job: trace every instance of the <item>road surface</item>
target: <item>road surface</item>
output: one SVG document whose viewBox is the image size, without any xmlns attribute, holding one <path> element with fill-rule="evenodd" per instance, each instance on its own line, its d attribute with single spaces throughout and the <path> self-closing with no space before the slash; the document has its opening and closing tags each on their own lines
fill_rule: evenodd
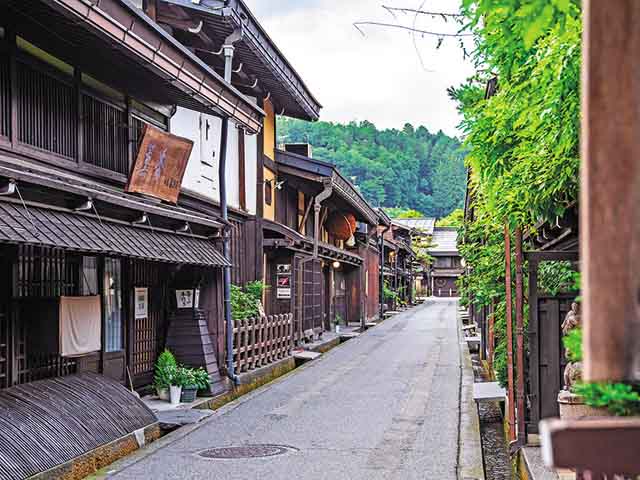
<svg viewBox="0 0 640 480">
<path fill-rule="evenodd" d="M 459 478 L 460 437 L 465 435 L 465 427 L 459 426 L 466 416 L 461 409 L 460 394 L 464 392 L 461 347 L 456 316 L 457 302 L 450 299 L 434 299 L 390 319 L 287 376 L 220 410 L 203 425 L 184 437 L 160 447 L 148 446 L 149 450 L 122 463 L 109 477 L 120 480 L 131 479 L 275 479 L 454 479 Z M 284 454 L 264 458 L 206 459 L 198 453 L 207 448 L 266 444 L 285 445 Z"/>
</svg>

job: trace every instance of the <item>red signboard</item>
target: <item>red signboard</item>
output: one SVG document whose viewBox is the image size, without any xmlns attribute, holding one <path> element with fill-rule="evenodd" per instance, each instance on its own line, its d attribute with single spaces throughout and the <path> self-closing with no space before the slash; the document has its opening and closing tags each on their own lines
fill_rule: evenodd
<svg viewBox="0 0 640 480">
<path fill-rule="evenodd" d="M 193 145 L 192 141 L 162 131 L 146 124 L 137 156 L 125 191 L 130 192 L 141 193 L 174 203 L 177 201 L 187 164 Z"/>
</svg>

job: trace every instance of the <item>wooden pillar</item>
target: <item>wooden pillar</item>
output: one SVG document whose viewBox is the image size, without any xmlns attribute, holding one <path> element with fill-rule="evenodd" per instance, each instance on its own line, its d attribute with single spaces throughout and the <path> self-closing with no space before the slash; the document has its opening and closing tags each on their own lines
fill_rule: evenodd
<svg viewBox="0 0 640 480">
<path fill-rule="evenodd" d="M 143 5 L 144 10 L 148 17 L 152 19 L 155 23 L 157 20 L 157 0 L 144 0 Z"/>
<path fill-rule="evenodd" d="M 487 361 L 490 371 L 494 370 L 493 369 L 493 365 L 495 345 L 495 331 L 494 327 L 495 321 L 495 300 L 492 300 L 488 320 L 488 356 Z"/>
<path fill-rule="evenodd" d="M 516 360 L 517 382 L 516 394 L 517 406 L 517 434 L 520 441 L 525 441 L 525 389 L 524 374 L 524 324 L 523 317 L 524 313 L 523 302 L 523 259 L 522 244 L 523 240 L 521 227 L 517 227 L 515 233 L 516 281 L 516 297 L 515 301 L 516 313 Z"/>
<path fill-rule="evenodd" d="M 640 380 L 640 108 L 640 65 L 637 60 L 640 55 L 640 2 L 633 0 L 611 0 L 606 2 L 590 0 L 584 2 L 582 153 L 580 224 L 582 270 L 583 274 L 584 376 L 586 381 L 603 381 Z"/>
<path fill-rule="evenodd" d="M 513 337 L 512 324 L 513 320 L 512 311 L 512 291 L 511 268 L 511 242 L 509 226 L 505 223 L 504 230 L 505 256 L 505 278 L 506 300 L 506 329 L 508 386 L 507 390 L 508 402 L 508 416 L 510 440 L 514 440 L 516 431 L 515 426 L 515 409 L 514 386 L 513 355 Z"/>
</svg>

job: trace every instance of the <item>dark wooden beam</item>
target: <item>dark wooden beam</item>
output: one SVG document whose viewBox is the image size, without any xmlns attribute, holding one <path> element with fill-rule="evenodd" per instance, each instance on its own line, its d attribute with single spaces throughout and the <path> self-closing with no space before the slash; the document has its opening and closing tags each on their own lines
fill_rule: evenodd
<svg viewBox="0 0 640 480">
<path fill-rule="evenodd" d="M 148 17 L 152 19 L 155 22 L 157 22 L 157 12 L 158 14 L 157 0 L 144 0 L 143 3 L 143 7 L 144 11 Z"/>
<path fill-rule="evenodd" d="M 640 418 L 594 418 L 590 419 L 569 420 L 549 419 L 541 421 L 541 434 L 543 442 L 543 456 L 546 464 L 559 468 L 569 468 L 590 471 L 594 479 L 603 478 L 593 474 L 605 474 L 612 478 L 614 474 L 632 476 L 640 475 L 640 456 L 637 449 L 640 444 Z"/>
</svg>

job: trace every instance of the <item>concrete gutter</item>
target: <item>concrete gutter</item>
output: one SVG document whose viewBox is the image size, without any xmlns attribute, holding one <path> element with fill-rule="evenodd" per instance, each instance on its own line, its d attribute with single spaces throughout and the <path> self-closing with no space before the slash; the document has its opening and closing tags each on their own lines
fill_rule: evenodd
<svg viewBox="0 0 640 480">
<path fill-rule="evenodd" d="M 473 396 L 474 373 L 470 353 L 462 331 L 462 324 L 459 318 L 459 334 L 461 354 L 460 391 L 459 449 L 458 454 L 458 480 L 485 480 L 484 467 L 480 431 L 480 425 L 478 411 Z"/>
</svg>

